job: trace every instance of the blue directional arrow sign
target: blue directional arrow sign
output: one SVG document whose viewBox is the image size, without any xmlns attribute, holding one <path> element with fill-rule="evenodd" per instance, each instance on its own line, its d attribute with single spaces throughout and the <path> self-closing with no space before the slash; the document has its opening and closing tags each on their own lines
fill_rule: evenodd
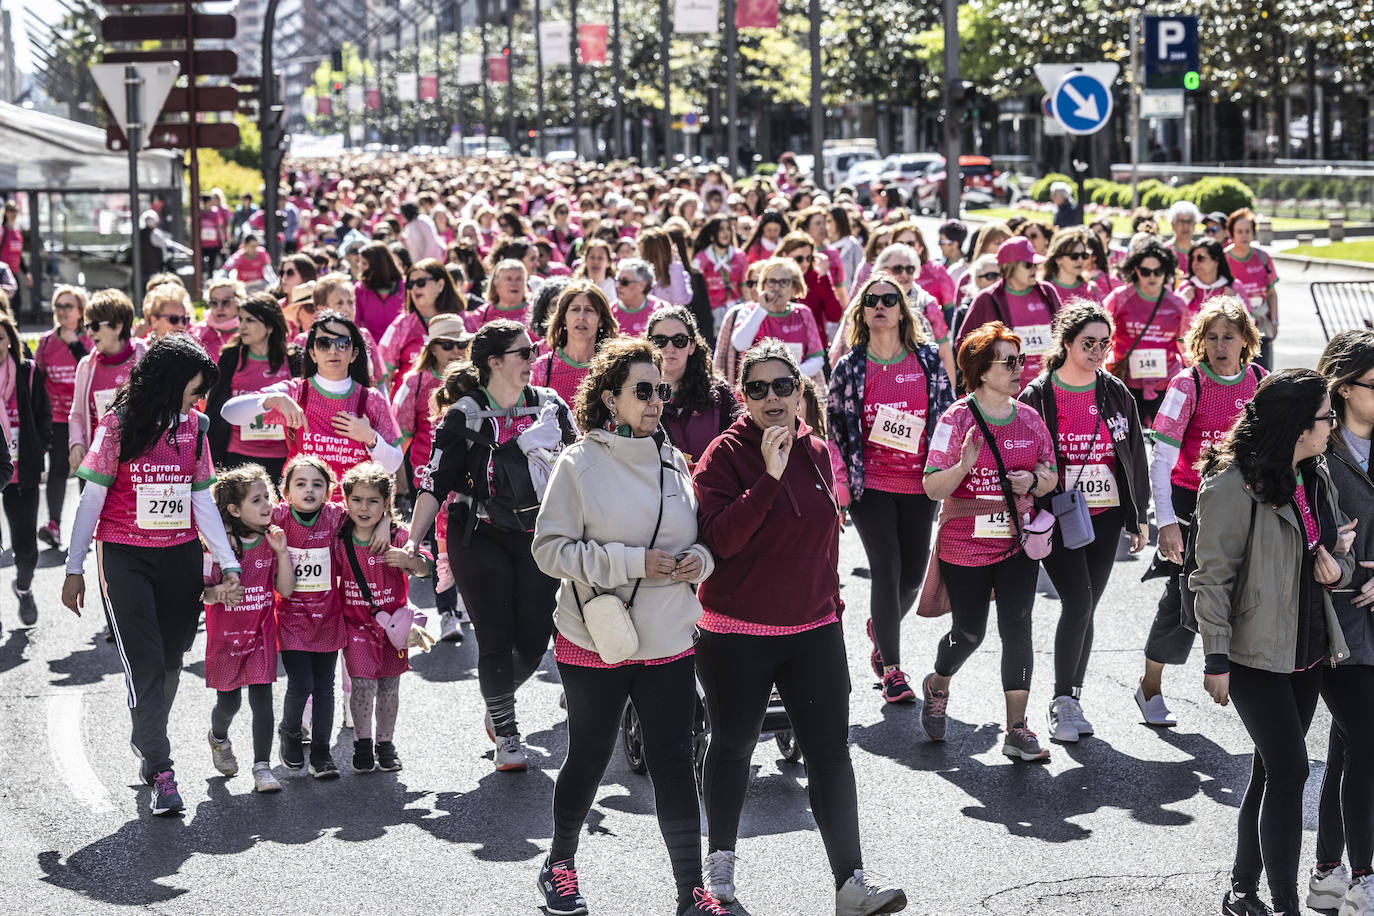
<svg viewBox="0 0 1374 916">
<path fill-rule="evenodd" d="M 1080 71 L 1073 71 L 1064 75 L 1051 95 L 1051 106 L 1055 118 L 1068 133 L 1075 135 L 1088 135 L 1097 132 L 1109 121 L 1113 108 L 1113 102 L 1110 84 L 1099 74 Z"/>
</svg>

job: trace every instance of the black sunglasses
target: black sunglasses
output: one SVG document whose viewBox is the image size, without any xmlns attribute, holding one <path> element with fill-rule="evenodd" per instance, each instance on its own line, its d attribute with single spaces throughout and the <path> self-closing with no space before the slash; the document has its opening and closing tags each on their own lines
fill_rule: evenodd
<svg viewBox="0 0 1374 916">
<path fill-rule="evenodd" d="M 897 307 L 902 301 L 902 294 L 898 292 L 891 292 L 879 294 L 870 292 L 865 294 L 862 299 L 862 307 L 873 309 L 880 307 L 893 308 Z"/>
<path fill-rule="evenodd" d="M 408 279 L 407 284 L 411 287 L 422 290 L 431 282 L 441 282 L 436 278 L 427 275 L 412 279 Z"/>
<path fill-rule="evenodd" d="M 617 277 L 615 282 L 618 287 L 622 286 L 626 286 L 639 281 L 633 278 Z"/>
<path fill-rule="evenodd" d="M 905 274 L 906 275 L 915 275 L 917 268 L 913 265 L 890 265 L 885 268 L 886 271 L 895 275 Z"/>
<path fill-rule="evenodd" d="M 666 348 L 670 343 L 677 349 L 686 349 L 693 340 L 687 333 L 679 333 L 671 336 L 656 334 L 649 337 L 650 342 L 657 348 L 661 350 Z"/>
<path fill-rule="evenodd" d="M 353 342 L 351 337 L 319 335 L 315 339 L 313 346 L 317 349 L 326 351 L 333 350 L 341 353 L 353 348 Z"/>
<path fill-rule="evenodd" d="M 667 383 L 660 382 L 656 385 L 642 380 L 630 388 L 637 399 L 646 402 L 650 401 L 652 396 L 656 394 L 660 401 L 667 402 L 672 398 L 672 387 Z M 619 394 L 624 388 L 614 389 L 613 393 Z"/>
<path fill-rule="evenodd" d="M 797 388 L 798 384 L 797 380 L 789 375 L 771 380 L 755 380 L 744 383 L 742 387 L 749 399 L 757 401 L 766 398 L 770 389 L 779 397 L 787 397 L 793 394 Z"/>
<path fill-rule="evenodd" d="M 995 281 L 1000 279 L 1000 273 L 995 271 L 987 272 L 977 275 L 979 279 L 982 279 L 988 281 Z"/>
<path fill-rule="evenodd" d="M 183 323 L 190 324 L 191 320 L 189 316 L 172 314 L 160 314 L 153 319 L 163 319 L 173 326 L 177 326 Z"/>
<path fill-rule="evenodd" d="M 1088 254 L 1082 251 L 1076 251 L 1072 252 L 1066 252 L 1059 256 L 1064 257 L 1077 261 L 1081 261 L 1087 258 Z"/>
<path fill-rule="evenodd" d="M 1013 356 L 1008 356 L 994 361 L 994 365 L 1003 365 L 1009 372 L 1016 372 L 1021 370 L 1025 366 L 1026 358 L 1024 354 L 1017 354 Z"/>
<path fill-rule="evenodd" d="M 1162 267 L 1156 268 L 1150 268 L 1139 266 L 1136 269 L 1137 276 L 1143 278 L 1150 278 L 1164 275 L 1166 270 Z"/>
<path fill-rule="evenodd" d="M 518 355 L 521 360 L 529 361 L 537 348 L 533 346 L 529 346 L 511 349 L 504 351 L 502 355 Z"/>
<path fill-rule="evenodd" d="M 282 273 L 282 277 L 295 277 L 299 276 L 299 275 L 295 268 L 291 267 L 286 269 Z"/>
<path fill-rule="evenodd" d="M 102 320 L 96 320 L 85 323 L 85 327 L 88 332 L 95 333 L 100 331 L 102 327 L 108 326 L 113 328 L 117 322 Z"/>
<path fill-rule="evenodd" d="M 455 349 L 467 349 L 467 344 L 454 340 L 438 338 L 432 341 L 437 347 L 445 352 L 451 352 Z"/>
</svg>

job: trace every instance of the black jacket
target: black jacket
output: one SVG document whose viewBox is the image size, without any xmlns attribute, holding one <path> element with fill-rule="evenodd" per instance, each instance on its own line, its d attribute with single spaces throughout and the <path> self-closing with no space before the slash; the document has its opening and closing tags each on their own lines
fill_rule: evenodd
<svg viewBox="0 0 1374 916">
<path fill-rule="evenodd" d="M 24 363 L 16 365 L 16 399 L 19 416 L 18 457 L 10 456 L 10 460 L 15 460 L 18 467 L 18 483 L 22 486 L 37 486 L 40 482 L 51 437 L 52 418 L 50 401 L 46 390 L 45 373 L 27 358 Z M 13 475 L 11 471 L 0 476 L 0 481 L 7 484 Z"/>
<path fill-rule="evenodd" d="M 222 408 L 232 395 L 232 379 L 237 368 L 241 350 L 238 344 L 223 347 L 218 363 L 220 377 L 207 395 L 206 414 L 210 422 L 208 437 L 212 457 L 217 465 L 224 460 L 231 437 L 231 426 L 221 417 Z M 287 347 L 287 364 L 293 377 L 300 375 L 302 370 L 302 355 L 299 348 L 292 345 Z"/>
<path fill-rule="evenodd" d="M 1374 482 L 1366 472 L 1362 471 L 1337 430 L 1331 435 L 1327 453 L 1327 467 L 1340 509 L 1350 518 L 1360 519 L 1352 552 L 1356 561 L 1374 559 L 1374 523 L 1366 527 L 1365 520 L 1374 521 Z M 1351 602 L 1357 592 L 1370 578 L 1370 572 L 1358 566 L 1349 587 L 1354 591 L 1332 591 L 1331 598 L 1349 648 L 1349 656 L 1338 663 L 1344 665 L 1374 665 L 1374 616 L 1367 607 L 1355 607 Z"/>
<path fill-rule="evenodd" d="M 1100 417 L 1104 418 L 1111 433 L 1115 454 L 1115 476 L 1122 499 L 1126 528 L 1130 531 L 1130 520 L 1135 519 L 1140 533 L 1146 532 L 1149 494 L 1148 458 L 1135 401 L 1124 383 L 1099 368 L 1096 373 L 1096 395 Z M 1053 440 L 1057 440 L 1057 409 L 1049 373 L 1042 373 L 1018 395 L 1018 399 L 1034 408 L 1045 421 Z M 1064 486 L 1064 468 L 1057 453 L 1056 461 L 1060 482 L 1054 493 L 1061 492 Z"/>
</svg>

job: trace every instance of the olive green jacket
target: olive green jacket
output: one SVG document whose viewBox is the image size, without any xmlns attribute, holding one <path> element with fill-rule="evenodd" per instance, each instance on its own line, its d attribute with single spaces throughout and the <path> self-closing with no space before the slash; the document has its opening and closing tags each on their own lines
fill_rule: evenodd
<svg viewBox="0 0 1374 916">
<path fill-rule="evenodd" d="M 1196 513 L 1195 569 L 1187 582 L 1194 595 L 1197 624 L 1206 654 L 1225 653 L 1235 664 L 1280 673 L 1292 672 L 1296 653 L 1297 601 L 1306 533 L 1291 503 L 1277 508 L 1259 503 L 1235 466 L 1205 479 L 1200 487 Z M 1322 589 L 1330 653 L 1333 663 L 1347 657 L 1349 650 L 1328 590 Z M 1330 515 L 1342 526 L 1349 521 L 1338 506 L 1337 495 L 1322 457 L 1316 467 Z M 1349 554 L 1335 558 L 1342 571 L 1341 588 L 1351 581 L 1355 561 Z"/>
</svg>

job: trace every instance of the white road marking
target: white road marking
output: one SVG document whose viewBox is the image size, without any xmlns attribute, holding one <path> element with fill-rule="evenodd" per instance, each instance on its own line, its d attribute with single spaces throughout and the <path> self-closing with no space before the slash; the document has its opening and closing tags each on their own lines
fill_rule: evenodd
<svg viewBox="0 0 1374 916">
<path fill-rule="evenodd" d="M 62 691 L 49 696 L 47 702 L 47 730 L 49 750 L 55 768 L 70 789 L 73 796 L 93 813 L 100 814 L 112 812 L 114 808 L 108 793 L 89 763 L 84 748 L 81 716 L 83 693 L 80 689 Z"/>
</svg>

